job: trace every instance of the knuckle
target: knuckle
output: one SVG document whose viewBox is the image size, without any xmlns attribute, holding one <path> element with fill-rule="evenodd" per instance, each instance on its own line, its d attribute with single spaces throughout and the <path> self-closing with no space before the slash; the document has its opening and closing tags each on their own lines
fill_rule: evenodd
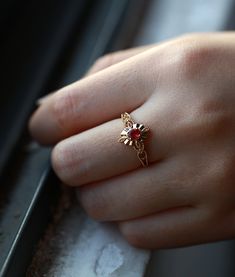
<svg viewBox="0 0 235 277">
<path fill-rule="evenodd" d="M 208 33 L 193 32 L 194 33 L 186 33 L 179 36 L 178 39 L 180 41 L 186 42 L 197 41 L 201 40 L 205 38 L 208 38 Z"/>
<path fill-rule="evenodd" d="M 204 120 L 205 124 L 205 128 L 203 128 L 204 131 L 207 130 L 205 133 L 209 138 L 213 137 L 220 138 L 225 136 L 225 134 L 231 131 L 232 122 L 233 118 L 231 115 L 231 113 L 227 107 L 227 106 L 221 98 L 221 95 L 217 97 L 216 95 L 213 95 L 213 97 L 209 96 L 210 97 L 202 97 L 203 99 L 200 104 L 197 113 L 198 116 L 202 116 Z"/>
<path fill-rule="evenodd" d="M 187 140 L 198 138 L 203 139 L 206 141 L 211 140 L 215 141 L 216 140 L 222 139 L 231 132 L 231 126 L 233 126 L 233 115 L 232 117 L 231 112 L 227 107 L 227 106 L 221 98 L 221 96 L 212 95 L 206 96 L 202 94 L 197 96 L 197 100 L 191 102 L 188 108 L 187 106 L 182 113 L 178 118 L 176 129 L 175 127 L 176 134 L 183 134 L 183 132 L 188 135 Z"/>
<path fill-rule="evenodd" d="M 204 74 L 206 70 L 211 64 L 214 60 L 216 56 L 214 49 L 208 44 L 204 43 L 201 39 L 196 36 L 190 37 L 191 36 L 180 39 L 177 43 L 176 50 L 174 50 L 174 63 L 175 67 L 174 68 L 181 78 L 188 79 L 192 79 L 198 76 L 201 76 L 200 73 Z"/>
<path fill-rule="evenodd" d="M 107 203 L 102 196 L 101 193 L 97 193 L 95 190 L 97 189 L 90 188 L 85 186 L 80 188 L 79 195 L 80 202 L 83 207 L 87 213 L 90 217 L 96 220 L 101 221 L 107 220 L 108 214 L 107 214 L 110 208 L 107 204 Z"/>
<path fill-rule="evenodd" d="M 212 212 L 212 219 L 215 215 L 218 217 L 222 215 L 222 217 L 226 215 L 229 211 L 234 210 L 235 184 L 235 174 L 234 170 L 235 162 L 235 154 L 230 152 L 225 153 L 223 150 L 223 153 L 216 153 L 216 157 L 212 157 L 212 161 L 208 163 L 207 174 L 207 184 L 208 184 L 207 188 L 209 195 L 207 194 L 207 201 L 211 207 L 213 207 Z M 213 206 L 211 206 L 211 203 L 213 203 Z"/>
</svg>

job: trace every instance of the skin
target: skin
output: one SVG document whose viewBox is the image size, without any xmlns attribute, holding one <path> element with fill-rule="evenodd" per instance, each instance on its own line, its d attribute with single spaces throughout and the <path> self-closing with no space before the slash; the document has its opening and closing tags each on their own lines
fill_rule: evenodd
<svg viewBox="0 0 235 277">
<path fill-rule="evenodd" d="M 98 221 L 111 221 L 117 224 L 121 232 L 130 244 L 143 248 L 163 248 L 183 246 L 218 240 L 233 238 L 235 234 L 235 51 L 235 33 L 222 33 L 194 34 L 181 37 L 156 45 L 114 53 L 99 59 L 89 71 L 86 77 L 45 98 L 30 120 L 29 127 L 32 135 L 39 143 L 54 145 L 52 156 L 52 165 L 59 178 L 66 184 L 79 187 L 81 204 L 89 215 Z M 145 145 L 150 164 L 146 169 L 142 167 L 132 148 L 117 142 L 124 125 L 119 115 L 124 112 L 129 112 L 135 121 L 150 127 L 151 135 Z"/>
</svg>

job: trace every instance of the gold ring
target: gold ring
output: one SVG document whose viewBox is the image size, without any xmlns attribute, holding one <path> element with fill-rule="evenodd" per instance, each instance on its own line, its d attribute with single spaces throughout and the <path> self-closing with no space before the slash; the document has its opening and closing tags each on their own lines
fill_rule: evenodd
<svg viewBox="0 0 235 277">
<path fill-rule="evenodd" d="M 144 126 L 143 124 L 135 123 L 131 117 L 126 111 L 125 113 L 121 114 L 121 118 L 124 124 L 124 128 L 121 133 L 121 135 L 118 141 L 125 144 L 126 145 L 132 146 L 137 153 L 137 156 L 141 163 L 144 167 L 148 166 L 148 159 L 147 154 L 144 148 L 144 142 L 148 136 L 148 134 L 150 130 L 149 128 Z"/>
</svg>

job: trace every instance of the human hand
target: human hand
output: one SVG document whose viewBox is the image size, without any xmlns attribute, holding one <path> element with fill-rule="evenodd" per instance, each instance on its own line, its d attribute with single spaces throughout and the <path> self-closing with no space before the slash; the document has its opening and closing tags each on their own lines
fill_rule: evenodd
<svg viewBox="0 0 235 277">
<path fill-rule="evenodd" d="M 180 246 L 231 238 L 235 235 L 235 72 L 235 33 L 216 33 L 214 34 L 196 34 L 183 37 L 144 49 L 136 49 L 122 52 L 108 56 L 96 63 L 89 76 L 66 87 L 46 99 L 32 117 L 30 123 L 31 134 L 42 144 L 55 144 L 52 154 L 52 164 L 56 173 L 65 184 L 79 187 L 81 204 L 90 216 L 98 220 L 116 222 L 125 238 L 134 246 L 148 248 L 163 248 Z M 129 112 L 135 121 L 150 127 L 151 135 L 145 146 L 150 164 L 146 169 L 142 167 L 132 148 L 117 142 L 124 125 L 119 115 L 124 112 Z"/>
</svg>

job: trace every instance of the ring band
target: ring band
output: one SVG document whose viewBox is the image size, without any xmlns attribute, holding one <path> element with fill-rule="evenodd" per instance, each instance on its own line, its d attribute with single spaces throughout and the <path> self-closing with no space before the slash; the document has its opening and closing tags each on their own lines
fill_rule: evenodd
<svg viewBox="0 0 235 277">
<path fill-rule="evenodd" d="M 143 124 L 135 123 L 131 117 L 126 111 L 125 113 L 121 114 L 121 118 L 124 124 L 124 128 L 121 133 L 120 137 L 118 141 L 125 144 L 126 145 L 132 146 L 137 153 L 137 156 L 141 163 L 144 167 L 148 166 L 148 159 L 147 154 L 144 148 L 144 142 L 146 139 L 150 130 L 149 128 L 144 126 Z"/>
</svg>

